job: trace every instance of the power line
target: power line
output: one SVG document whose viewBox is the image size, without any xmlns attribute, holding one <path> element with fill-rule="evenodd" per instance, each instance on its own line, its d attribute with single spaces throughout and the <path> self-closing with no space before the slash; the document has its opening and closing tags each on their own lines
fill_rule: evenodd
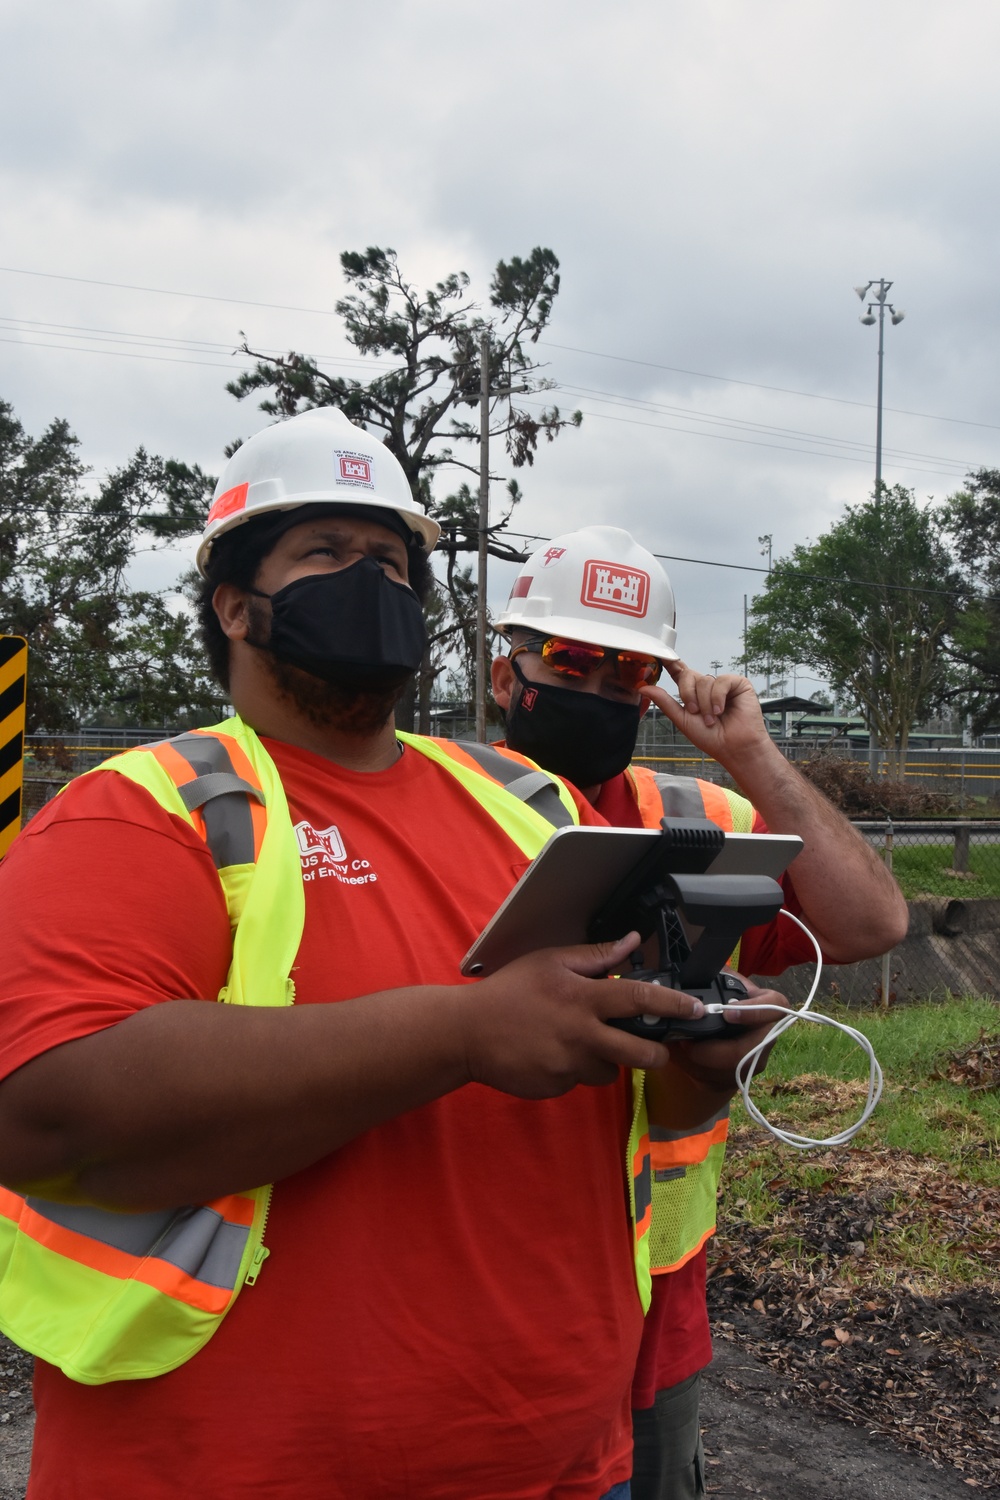
<svg viewBox="0 0 1000 1500">
<path fill-rule="evenodd" d="M 48 273 L 20 268 L 0 267 L 0 272 L 83 284 L 198 300 L 210 301 L 275 310 L 289 311 L 328 316 L 336 316 L 335 309 L 329 308 L 322 309 L 230 297 L 108 281 L 54 273 Z"/>
<path fill-rule="evenodd" d="M 652 401 L 642 397 L 628 397 L 618 393 L 597 391 L 592 389 L 560 383 L 555 388 L 571 394 L 582 394 L 614 404 L 624 405 L 634 409 L 651 410 L 681 417 L 687 420 L 716 423 L 757 432 L 789 437 L 795 440 L 809 439 L 833 445 L 858 449 L 868 453 L 872 451 L 872 444 L 827 435 L 782 427 L 714 413 L 703 413 Z M 953 464 L 964 473 L 975 466 L 969 462 L 943 455 L 917 453 L 907 450 L 885 449 L 886 452 L 903 459 L 925 459 Z"/>
<path fill-rule="evenodd" d="M 623 356 L 554 343 L 548 340 L 541 339 L 537 342 L 543 346 L 663 371 L 682 374 L 776 393 L 787 394 L 874 410 L 874 404 L 826 394 L 773 386 L 759 382 L 745 380 Z M 885 406 L 884 410 L 925 419 L 996 430 L 1000 430 L 1000 424 L 991 424 Z"/>
<path fill-rule="evenodd" d="M 141 340 L 149 341 L 151 347 L 175 347 L 194 351 L 202 349 L 212 352 L 229 351 L 235 355 L 241 351 L 232 349 L 232 340 L 214 341 L 175 337 L 167 335 L 54 323 L 38 320 L 0 316 L 0 326 L 6 327 L 8 331 L 18 331 L 22 328 L 40 332 L 45 336 L 75 337 L 79 334 L 101 337 L 120 342 Z M 351 365 L 365 365 L 371 368 L 371 361 L 362 356 L 319 354 L 313 357 L 318 361 Z M 286 351 L 265 345 L 260 353 L 279 359 Z M 382 367 L 393 372 L 406 367 L 402 364 L 390 364 L 386 362 Z"/>
<path fill-rule="evenodd" d="M 171 362 L 204 367 L 226 369 L 231 371 L 235 368 L 249 369 L 253 367 L 245 363 L 237 365 L 223 363 L 216 361 L 178 358 L 167 355 L 141 354 L 121 350 L 93 349 L 70 344 L 43 343 L 35 340 L 13 339 L 0 336 L 0 342 L 22 346 L 43 348 L 67 352 L 77 352 L 160 362 Z"/>
<path fill-rule="evenodd" d="M 815 400 L 821 400 L 872 410 L 872 404 L 826 394 L 776 386 L 680 367 L 557 343 L 550 340 L 542 339 L 537 342 L 542 346 L 632 365 L 783 394 L 789 394 Z M 336 316 L 336 309 L 323 309 L 183 291 L 37 271 L 24 268 L 0 267 L 0 273 L 12 274 L 169 296 L 275 310 L 298 312 L 324 316 Z M 1000 424 L 991 424 L 885 406 L 887 411 L 919 418 L 1000 431 Z"/>
<path fill-rule="evenodd" d="M 688 435 L 790 452 L 805 456 L 811 455 L 868 465 L 870 459 L 841 453 L 825 453 L 816 448 L 799 447 L 718 433 L 702 432 L 671 424 L 644 422 L 636 418 L 613 416 L 608 413 L 584 412 L 583 415 L 598 419 L 681 433 Z M 910 472 L 936 475 L 946 478 L 956 478 L 956 473 L 906 464 Z M 544 403 L 521 400 L 527 405 L 543 406 Z"/>
<path fill-rule="evenodd" d="M 960 589 L 925 588 L 907 583 L 895 585 L 876 580 L 865 580 L 795 572 L 797 578 L 840 586 L 846 585 L 862 588 L 873 588 L 950 597 L 960 597 L 964 591 Z M 716 560 L 653 552 L 653 556 L 662 561 L 671 561 L 767 575 L 769 570 L 759 565 L 737 564 Z M 548 536 L 508 531 L 504 535 L 541 543 L 553 540 Z M 986 602 L 992 602 L 1000 596 L 982 595 L 980 599 Z M 772 576 L 777 569 L 772 569 Z"/>
</svg>

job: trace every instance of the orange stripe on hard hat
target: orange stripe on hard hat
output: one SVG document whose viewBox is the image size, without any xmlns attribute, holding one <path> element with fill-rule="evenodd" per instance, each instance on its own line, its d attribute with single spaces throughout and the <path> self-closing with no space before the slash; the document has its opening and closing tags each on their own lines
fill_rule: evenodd
<svg viewBox="0 0 1000 1500">
<path fill-rule="evenodd" d="M 212 506 L 206 521 L 206 525 L 229 516 L 243 509 L 246 504 L 249 485 L 247 481 L 228 490 L 219 497 Z"/>
</svg>

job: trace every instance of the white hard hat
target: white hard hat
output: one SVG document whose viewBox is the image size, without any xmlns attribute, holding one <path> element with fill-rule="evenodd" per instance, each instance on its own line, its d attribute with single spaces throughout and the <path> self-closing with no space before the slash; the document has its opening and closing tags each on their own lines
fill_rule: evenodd
<svg viewBox="0 0 1000 1500">
<path fill-rule="evenodd" d="M 657 559 L 622 528 L 592 526 L 558 536 L 535 551 L 519 572 L 506 605 L 495 625 L 505 635 L 518 628 L 620 650 L 649 654 L 663 661 L 676 659 L 675 601 L 669 578 Z"/>
<path fill-rule="evenodd" d="M 220 535 L 262 514 L 322 503 L 392 510 L 430 551 L 438 539 L 441 529 L 414 500 L 401 464 L 382 442 L 348 420 L 338 408 L 316 408 L 270 426 L 241 445 L 228 462 L 217 484 L 195 562 L 203 576 L 212 545 Z"/>
</svg>

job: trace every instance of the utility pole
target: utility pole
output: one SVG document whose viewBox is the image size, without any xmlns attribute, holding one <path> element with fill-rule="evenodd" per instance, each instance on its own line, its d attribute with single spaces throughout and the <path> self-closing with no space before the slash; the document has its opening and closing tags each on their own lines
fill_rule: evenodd
<svg viewBox="0 0 1000 1500">
<path fill-rule="evenodd" d="M 887 308 L 894 326 L 904 320 L 905 312 L 897 309 L 886 300 L 893 283 L 884 278 L 853 288 L 862 303 L 867 302 L 866 312 L 858 319 L 865 327 L 878 323 L 875 489 L 876 514 L 880 511 L 882 487 L 883 366 L 884 360 L 884 319 Z M 874 716 L 869 706 L 869 743 L 868 754 L 869 772 L 873 779 L 878 772 L 878 752 L 875 742 Z M 870 659 L 870 675 L 873 694 L 877 668 L 877 652 L 873 643 Z M 878 307 L 877 319 L 872 309 Z"/>
<path fill-rule="evenodd" d="M 484 331 L 480 340 L 481 378 L 480 401 L 480 462 L 478 540 L 476 655 L 475 687 L 476 691 L 476 740 L 480 743 L 486 742 L 487 621 L 487 570 L 489 523 L 489 435 L 490 413 L 489 360 L 489 333 Z"/>
<path fill-rule="evenodd" d="M 479 492 L 476 642 L 475 681 L 476 738 L 479 743 L 486 742 L 486 708 L 489 667 L 487 648 L 488 624 L 487 585 L 489 530 L 489 465 L 490 403 L 493 399 L 527 392 L 531 388 L 524 384 L 490 388 L 490 335 L 487 329 L 480 337 L 481 382 L 480 387 L 480 469 Z"/>
<path fill-rule="evenodd" d="M 758 537 L 758 542 L 761 547 L 761 555 L 767 557 L 767 570 L 769 583 L 772 570 L 772 547 L 773 539 L 772 534 L 765 534 Z M 771 662 L 769 657 L 766 668 L 766 685 L 765 692 L 769 697 L 771 692 Z"/>
</svg>

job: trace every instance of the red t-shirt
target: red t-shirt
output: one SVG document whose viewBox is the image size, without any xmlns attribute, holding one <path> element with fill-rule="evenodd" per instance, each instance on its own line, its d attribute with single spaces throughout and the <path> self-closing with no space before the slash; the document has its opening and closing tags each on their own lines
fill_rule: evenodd
<svg viewBox="0 0 1000 1500">
<path fill-rule="evenodd" d="M 631 1473 L 629 1391 L 643 1321 L 634 1282 L 625 1180 L 629 1090 L 624 1076 L 610 1088 L 578 1088 L 560 1099 L 529 1103 L 474 1084 L 371 1130 L 317 1164 L 276 1184 L 266 1239 L 272 1255 L 209 1344 L 178 1370 L 157 1378 L 88 1388 L 39 1361 L 36 1378 L 37 1432 L 29 1495 L 35 1500 L 175 1499 L 178 1494 L 318 1500 L 543 1500 L 593 1500 Z M 227 916 L 210 856 L 194 832 L 126 779 L 106 771 L 82 778 L 33 820 L 0 867 L 0 932 L 6 980 L 0 995 L 0 1074 L 41 1052 L 175 997 L 215 997 L 226 976 L 230 953 Z M 526 864 L 519 850 L 447 772 L 409 748 L 386 772 L 354 773 L 289 745 L 267 742 L 280 770 L 302 851 L 307 917 L 295 973 L 298 1003 L 329 1002 L 411 983 L 459 983 L 458 962 Z"/>
<path fill-rule="evenodd" d="M 653 1406 L 656 1392 L 673 1387 L 705 1367 L 713 1357 L 706 1301 L 707 1247 L 703 1247 L 675 1271 L 652 1276 L 652 1301 L 645 1322 L 632 1390 L 632 1409 L 643 1410 Z M 770 923 L 747 930 L 740 943 L 740 972 L 774 975 L 793 964 L 814 958 L 810 943 L 795 924 L 779 917 Z M 642 827 L 642 819 L 627 777 L 624 773 L 603 785 L 595 804 L 597 811 L 613 826 Z M 802 912 L 788 875 L 781 877 L 786 907 L 798 915 Z M 767 833 L 767 824 L 755 811 L 752 832 Z"/>
</svg>

